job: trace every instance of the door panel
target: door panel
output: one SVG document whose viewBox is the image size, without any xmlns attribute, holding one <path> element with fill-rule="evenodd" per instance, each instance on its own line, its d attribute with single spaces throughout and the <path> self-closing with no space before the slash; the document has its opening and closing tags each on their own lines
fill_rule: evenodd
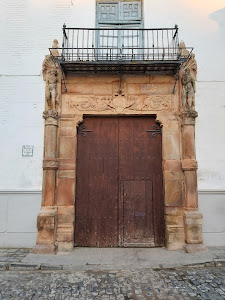
<svg viewBox="0 0 225 300">
<path fill-rule="evenodd" d="M 154 246 L 154 230 L 153 226 L 152 193 L 152 181 L 124 181 L 123 186 L 123 193 L 124 215 L 124 246 L 137 245 Z"/>
<path fill-rule="evenodd" d="M 162 161 L 160 128 L 155 122 L 154 117 L 85 117 L 78 130 L 76 206 L 75 231 L 75 244 L 81 246 L 113 247 L 120 246 L 162 246 L 164 241 L 164 223 L 162 177 Z M 152 129 L 156 126 L 158 134 L 153 136 Z"/>
<path fill-rule="evenodd" d="M 117 246 L 118 240 L 118 187 L 118 125 L 114 118 L 85 118 L 85 124 L 87 128 L 92 130 L 92 132 L 88 132 L 85 137 L 78 133 L 77 177 L 76 217 L 75 232 L 75 244 L 82 246 Z"/>
</svg>

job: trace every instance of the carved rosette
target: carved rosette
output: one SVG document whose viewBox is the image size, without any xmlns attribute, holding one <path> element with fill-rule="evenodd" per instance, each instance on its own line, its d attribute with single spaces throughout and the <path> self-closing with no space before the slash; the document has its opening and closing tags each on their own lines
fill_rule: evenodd
<svg viewBox="0 0 225 300">
<path fill-rule="evenodd" d="M 43 162 L 43 169 L 46 170 L 57 170 L 59 166 L 59 163 L 58 159 L 44 159 Z"/>
</svg>

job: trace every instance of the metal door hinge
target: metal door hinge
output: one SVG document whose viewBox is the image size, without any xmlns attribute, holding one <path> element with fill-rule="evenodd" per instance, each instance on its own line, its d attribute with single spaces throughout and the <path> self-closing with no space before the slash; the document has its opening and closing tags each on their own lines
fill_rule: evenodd
<svg viewBox="0 0 225 300">
<path fill-rule="evenodd" d="M 161 136 L 161 131 L 162 133 L 161 129 L 162 128 L 160 128 L 155 125 L 152 126 L 153 129 L 151 130 L 146 130 L 146 132 L 152 132 L 152 137 L 155 138 L 159 133 Z"/>
</svg>

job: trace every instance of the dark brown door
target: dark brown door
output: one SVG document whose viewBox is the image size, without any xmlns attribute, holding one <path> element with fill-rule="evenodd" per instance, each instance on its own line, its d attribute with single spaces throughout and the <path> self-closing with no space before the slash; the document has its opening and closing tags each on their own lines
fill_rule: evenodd
<svg viewBox="0 0 225 300">
<path fill-rule="evenodd" d="M 163 187 L 162 182 L 162 156 L 161 131 L 154 117 L 85 117 L 83 123 L 78 127 L 77 172 L 76 201 L 75 208 L 76 213 L 75 220 L 75 245 L 80 246 L 110 247 L 125 246 L 162 246 L 164 241 Z"/>
</svg>

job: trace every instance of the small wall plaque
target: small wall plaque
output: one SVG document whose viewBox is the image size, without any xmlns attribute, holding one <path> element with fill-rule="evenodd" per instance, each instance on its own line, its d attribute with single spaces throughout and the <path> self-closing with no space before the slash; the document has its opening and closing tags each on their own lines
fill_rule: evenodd
<svg viewBox="0 0 225 300">
<path fill-rule="evenodd" d="M 25 146 L 22 146 L 22 156 L 25 157 L 33 157 L 33 152 L 34 146 L 27 145 L 23 145 Z"/>
</svg>

